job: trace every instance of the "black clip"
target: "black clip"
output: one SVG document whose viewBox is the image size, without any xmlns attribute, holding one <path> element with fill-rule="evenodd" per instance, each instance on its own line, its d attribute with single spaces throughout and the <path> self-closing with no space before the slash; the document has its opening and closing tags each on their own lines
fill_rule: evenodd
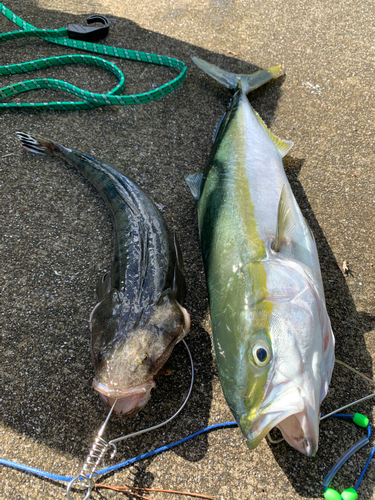
<svg viewBox="0 0 375 500">
<path fill-rule="evenodd" d="M 102 39 L 106 37 L 109 31 L 109 21 L 105 16 L 101 15 L 92 15 L 86 20 L 89 25 L 95 22 L 99 22 L 104 25 L 100 27 L 95 27 L 85 26 L 78 24 L 69 24 L 67 28 L 69 38 L 83 41 L 92 42 Z"/>
</svg>

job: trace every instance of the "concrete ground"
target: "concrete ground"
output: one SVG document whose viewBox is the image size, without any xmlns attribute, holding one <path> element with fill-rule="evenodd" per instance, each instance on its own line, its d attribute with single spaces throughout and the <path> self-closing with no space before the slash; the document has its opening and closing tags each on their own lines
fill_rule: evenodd
<svg viewBox="0 0 375 500">
<path fill-rule="evenodd" d="M 95 301 L 95 283 L 111 263 L 112 228 L 108 212 L 98 195 L 81 176 L 61 162 L 22 151 L 14 131 L 34 132 L 100 158 L 134 179 L 162 207 L 169 225 L 178 231 L 185 260 L 188 294 L 186 306 L 192 316 L 192 328 L 187 340 L 196 362 L 196 379 L 192 396 L 180 417 L 162 429 L 119 444 L 118 462 L 175 441 L 210 424 L 233 420 L 222 395 L 212 350 L 207 295 L 198 239 L 196 206 L 183 180 L 185 173 L 201 171 L 209 154 L 213 132 L 230 99 L 230 94 L 190 63 L 193 54 L 235 72 L 246 73 L 258 68 L 283 63 L 285 76 L 255 91 L 249 98 L 274 133 L 296 144 L 284 162 L 292 187 L 317 240 L 329 313 L 337 341 L 336 356 L 372 378 L 375 353 L 375 271 L 374 238 L 375 207 L 374 156 L 374 51 L 373 32 L 375 13 L 372 2 L 341 0 L 324 1 L 220 0 L 192 1 L 100 0 L 8 0 L 5 4 L 23 19 L 40 28 L 60 28 L 72 22 L 84 22 L 87 14 L 102 13 L 110 19 L 110 32 L 105 44 L 177 57 L 188 65 L 188 76 L 183 85 L 169 96 L 149 104 L 69 112 L 47 111 L 0 111 L 0 246 L 1 334 L 0 457 L 63 475 L 77 475 L 106 412 L 91 385 L 94 371 L 90 360 L 88 318 Z M 332 420 L 321 425 L 320 449 L 314 458 L 306 458 L 284 443 L 272 446 L 264 439 L 255 451 L 249 452 L 237 427 L 217 430 L 105 478 L 106 484 L 167 488 L 216 495 L 224 499 L 309 499 L 322 497 L 322 480 L 341 453 L 364 434 L 347 421 Z M 182 346 L 177 346 L 168 364 L 174 374 L 160 378 L 150 404 L 137 417 L 124 421 L 110 420 L 107 436 L 112 438 L 158 422 L 175 412 L 189 386 L 189 362 Z M 65 499 L 65 486 L 5 467 L 0 467 L 0 497 L 6 499 Z M 334 369 L 331 389 L 321 408 L 325 413 L 371 392 L 371 385 L 339 366 Z M 35 38 L 1 43 L 0 65 L 74 52 Z M 116 60 L 127 76 L 126 94 L 148 91 L 176 76 L 175 70 Z M 47 76 L 64 79 L 79 86 L 99 92 L 113 88 L 116 79 L 102 70 L 77 66 L 38 72 L 35 77 Z M 335 478 L 333 486 L 340 491 L 355 485 L 370 450 L 365 446 Z M 359 490 L 360 500 L 374 498 L 375 463 L 371 465 Z M 48 91 L 24 94 L 14 100 L 45 101 L 67 97 Z M 123 494 L 102 490 L 92 498 L 112 499 L 124 498 Z M 354 407 L 373 419 L 373 401 Z M 175 500 L 181 496 L 148 492 L 150 498 Z M 0 32 L 17 29 L 1 16 Z M 30 76 L 2 77 L 1 86 Z M 343 274 L 345 260 L 350 272 Z"/>
</svg>

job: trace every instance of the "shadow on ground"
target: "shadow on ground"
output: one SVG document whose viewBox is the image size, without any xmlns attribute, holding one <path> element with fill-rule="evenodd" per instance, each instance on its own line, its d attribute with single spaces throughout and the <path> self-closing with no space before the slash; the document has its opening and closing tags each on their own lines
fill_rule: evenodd
<svg viewBox="0 0 375 500">
<path fill-rule="evenodd" d="M 3 124 L 0 138 L 3 155 L 10 154 L 1 164 L 2 199 L 0 210 L 1 251 L 0 264 L 3 274 L 1 285 L 2 318 L 1 419 L 5 425 L 37 443 L 83 461 L 106 412 L 91 387 L 93 375 L 89 350 L 90 338 L 87 319 L 95 302 L 94 292 L 97 281 L 110 265 L 112 232 L 108 211 L 96 192 L 72 169 L 56 161 L 31 155 L 20 150 L 14 131 L 38 132 L 65 145 L 93 155 L 134 179 L 160 206 L 171 229 L 177 230 L 184 255 L 188 292 L 186 307 L 192 316 L 192 328 L 187 340 L 194 358 L 196 379 L 191 399 L 182 414 L 164 429 L 125 442 L 120 448 L 119 460 L 138 455 L 181 438 L 206 426 L 209 420 L 212 398 L 212 379 L 217 373 L 212 353 L 210 336 L 203 327 L 207 322 L 208 302 L 198 237 L 196 207 L 183 180 L 184 174 L 202 170 L 209 153 L 212 138 L 218 122 L 230 100 L 230 93 L 190 63 L 193 54 L 234 72 L 249 73 L 258 68 L 243 61 L 206 51 L 198 47 L 143 29 L 130 20 L 111 16 L 111 29 L 106 44 L 173 56 L 188 63 L 188 77 L 180 88 L 164 99 L 137 107 L 110 107 L 78 112 L 28 111 L 3 111 L 0 115 Z M 284 163 L 294 192 L 316 238 L 321 261 L 328 308 L 337 342 L 337 356 L 344 361 L 353 358 L 353 351 L 361 353 L 360 365 L 368 376 L 373 371 L 362 335 L 374 325 L 374 318 L 356 311 L 343 275 L 315 218 L 298 178 L 303 161 L 288 157 Z M 165 367 L 172 370 L 172 375 L 158 379 L 151 401 L 140 415 L 125 421 L 111 419 L 107 434 L 111 438 L 153 425 L 172 415 L 184 399 L 190 382 L 189 361 L 182 345 L 178 345 Z M 308 467 L 321 468 L 320 462 L 306 459 L 285 444 L 271 447 L 276 459 L 299 495 L 311 496 L 316 487 L 309 478 Z M 176 76 L 172 69 L 109 58 L 125 70 L 128 94 L 148 91 Z M 34 77 L 56 77 L 98 92 L 107 91 L 116 84 L 114 77 L 95 68 L 78 66 L 39 71 Z M 11 4 L 14 11 L 38 27 L 52 28 L 83 21 L 85 17 L 40 9 L 32 2 L 16 0 Z M 73 52 L 37 39 L 3 43 L 11 63 Z M 283 82 L 281 78 L 255 91 L 251 97 L 252 104 L 268 125 L 272 124 Z M 334 372 L 331 392 L 324 404 L 327 411 L 369 389 L 360 379 L 353 379 L 353 393 L 348 395 L 340 384 L 341 368 Z M 208 437 L 204 436 L 174 449 L 174 453 L 191 462 L 200 461 L 207 453 Z M 320 452 L 333 461 L 342 452 L 322 425 Z M 151 486 L 155 477 L 148 470 L 151 459 L 134 467 L 134 483 L 139 486 Z M 50 91 L 23 93 L 15 101 L 67 99 L 65 95 Z M 20 75 L 1 79 L 4 86 L 20 80 Z M 10 22 L 2 20 L 1 32 L 15 30 Z"/>
<path fill-rule="evenodd" d="M 73 148 L 92 154 L 132 177 L 160 205 L 171 228 L 177 229 L 184 253 L 188 289 L 187 308 L 192 316 L 192 329 L 188 339 L 197 369 L 194 390 L 184 413 L 164 430 L 126 442 L 126 457 L 137 455 L 182 437 L 207 425 L 212 397 L 211 378 L 216 369 L 212 359 L 210 337 L 201 325 L 207 315 L 207 297 L 199 246 L 195 205 L 182 178 L 185 173 L 203 168 L 217 123 L 230 99 L 230 93 L 191 64 L 191 56 L 196 55 L 234 71 L 249 73 L 259 68 L 245 62 L 208 52 L 197 47 L 143 29 L 131 21 L 111 16 L 110 34 L 105 44 L 170 55 L 186 61 L 190 73 L 182 87 L 166 98 L 150 104 L 123 109 L 112 107 L 76 112 L 32 110 L 2 111 L 4 125 L 1 140 L 12 152 L 8 163 L 2 168 L 3 200 L 1 211 L 1 228 L 3 239 L 1 263 L 5 275 L 2 284 L 3 324 L 1 377 L 4 391 L 1 410 L 4 424 L 40 443 L 84 459 L 94 436 L 106 412 L 90 385 L 93 375 L 89 350 L 89 331 L 86 319 L 95 303 L 93 292 L 97 280 L 110 264 L 112 230 L 107 209 L 93 188 L 71 168 L 45 157 L 40 158 L 20 150 L 14 134 L 15 130 L 34 131 Z M 190 380 L 188 358 L 182 346 L 177 346 L 166 367 L 172 370 L 172 376 L 159 378 L 151 401 L 143 412 L 125 422 L 112 419 L 107 433 L 113 437 L 155 424 L 173 414 L 184 399 Z M 101 92 L 114 85 L 114 77 L 95 68 L 80 65 L 39 71 L 23 78 L 61 77 L 78 86 Z M 155 88 L 176 75 L 172 69 L 109 58 L 124 69 L 127 81 L 126 94 L 137 93 Z M 12 63 L 65 53 L 63 48 L 38 39 L 8 41 L 3 44 Z M 41 28 L 84 22 L 83 17 L 38 9 L 34 4 L 26 20 Z M 270 123 L 275 111 L 283 80 L 279 79 L 254 93 L 254 105 Z M 10 99 L 16 102 L 67 100 L 67 95 L 43 89 L 21 94 Z M 203 435 L 198 442 L 175 449 L 175 453 L 191 461 L 201 460 L 207 450 L 207 438 Z M 2 86 L 20 81 L 22 76 L 2 77 Z M 16 1 L 11 8 L 25 18 L 25 7 Z M 2 33 L 16 29 L 8 20 L 2 19 Z"/>
<path fill-rule="evenodd" d="M 328 311 L 336 341 L 336 357 L 354 368 L 360 367 L 360 371 L 372 379 L 372 361 L 365 344 L 364 334 L 375 327 L 375 316 L 357 311 L 343 273 L 332 252 L 325 236 L 316 218 L 298 177 L 305 160 L 286 156 L 284 163 L 286 173 L 300 207 L 315 237 L 319 255 Z M 301 496 L 310 497 L 317 491 L 317 486 L 311 479 L 309 472 L 315 470 L 322 480 L 339 457 L 353 444 L 365 435 L 365 431 L 356 426 L 348 419 L 329 419 L 321 423 L 319 449 L 315 458 L 308 458 L 299 454 L 284 442 L 276 445 L 269 445 L 277 461 L 287 475 L 292 485 Z M 322 405 L 322 414 L 326 414 L 372 392 L 371 385 L 345 368 L 336 364 L 334 370 L 329 392 Z M 351 459 L 350 466 L 346 465 L 337 475 L 331 486 L 341 492 L 348 487 L 354 487 L 353 477 L 358 478 L 358 471 L 362 469 L 371 451 L 366 447 Z M 370 400 L 341 413 L 362 412 L 371 418 L 372 404 Z M 351 389 L 348 393 L 348 385 L 344 383 L 348 378 L 352 379 Z M 337 439 L 337 436 L 344 436 L 345 440 Z M 280 437 L 279 433 L 274 432 L 273 436 Z M 322 465 L 320 458 L 324 459 L 324 469 Z M 321 495 L 323 490 L 321 484 Z"/>
</svg>

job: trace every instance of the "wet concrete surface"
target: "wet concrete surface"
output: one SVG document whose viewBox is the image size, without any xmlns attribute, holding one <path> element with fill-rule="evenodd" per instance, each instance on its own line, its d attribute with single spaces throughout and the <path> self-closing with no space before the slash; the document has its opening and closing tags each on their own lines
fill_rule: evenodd
<svg viewBox="0 0 375 500">
<path fill-rule="evenodd" d="M 150 104 L 68 112 L 24 110 L 0 112 L 0 264 L 1 372 L 0 414 L 1 457 L 64 476 L 77 475 L 107 411 L 91 387 L 92 371 L 88 317 L 95 303 L 95 283 L 111 265 L 112 229 L 108 211 L 95 190 L 73 169 L 56 160 L 27 153 L 20 147 L 14 131 L 34 132 L 95 156 L 133 178 L 161 207 L 170 227 L 178 231 L 185 261 L 188 292 L 186 306 L 192 316 L 192 328 L 187 340 L 196 363 L 196 380 L 191 398 L 182 414 L 165 428 L 119 444 L 118 462 L 174 441 L 211 424 L 233 420 L 222 395 L 211 344 L 207 294 L 199 246 L 196 207 L 184 182 L 184 174 L 202 170 L 210 150 L 213 132 L 230 99 L 230 94 L 190 63 L 193 54 L 235 72 L 244 73 L 282 63 L 286 75 L 255 91 L 249 99 L 274 133 L 296 143 L 284 163 L 294 192 L 315 235 L 320 256 L 327 304 L 337 342 L 336 357 L 373 378 L 373 361 L 375 354 L 375 259 L 373 246 L 375 217 L 373 64 L 374 59 L 373 30 L 375 13 L 371 2 L 289 0 L 284 2 L 219 0 L 195 1 L 90 1 L 14 0 L 6 5 L 22 18 L 39 28 L 60 28 L 72 22 L 84 22 L 86 15 L 100 12 L 110 18 L 110 32 L 105 44 L 166 55 L 183 60 L 189 66 L 187 79 L 177 91 Z M 337 419 L 321 424 L 320 448 L 315 458 L 306 458 L 284 443 L 273 445 L 264 440 L 254 452 L 248 450 L 237 428 L 218 430 L 108 476 L 104 482 L 199 492 L 227 499 L 308 499 L 322 497 L 324 477 L 339 455 L 365 432 Z M 137 417 L 123 421 L 112 419 L 106 436 L 112 438 L 156 423 L 171 415 L 183 400 L 189 385 L 189 362 L 183 346 L 177 346 L 168 364 L 174 374 L 159 379 L 150 404 Z M 65 486 L 5 467 L 0 467 L 0 497 L 6 499 L 65 499 Z M 328 412 L 372 391 L 371 385 L 341 367 L 337 367 L 321 411 Z M 132 62 L 113 60 L 126 73 L 126 94 L 145 92 L 177 76 L 175 70 Z M 83 88 L 103 92 L 117 84 L 113 76 L 101 70 L 80 65 L 39 71 L 35 76 L 61 78 Z M 1 43 L 0 65 L 75 52 L 35 38 Z M 356 455 L 334 480 L 333 486 L 340 491 L 355 485 L 369 451 L 369 446 Z M 52 101 L 67 98 L 50 90 L 22 94 L 14 101 Z M 361 500 L 374 498 L 375 466 L 371 464 L 359 491 Z M 123 498 L 123 494 L 104 490 L 93 493 L 93 498 L 112 499 Z M 374 420 L 372 401 L 354 407 Z M 1 33 L 17 29 L 8 20 L 0 18 Z M 1 77 L 2 86 L 31 76 Z M 181 496 L 149 492 L 147 497 L 177 499 Z M 343 274 L 344 260 L 351 272 Z"/>
</svg>

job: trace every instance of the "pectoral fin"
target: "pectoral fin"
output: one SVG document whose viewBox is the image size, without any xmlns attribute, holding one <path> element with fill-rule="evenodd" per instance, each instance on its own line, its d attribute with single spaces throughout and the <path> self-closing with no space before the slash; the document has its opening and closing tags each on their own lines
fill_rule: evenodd
<svg viewBox="0 0 375 500">
<path fill-rule="evenodd" d="M 192 174 L 185 176 L 185 181 L 188 186 L 195 201 L 198 202 L 198 201 L 200 197 L 200 191 L 201 183 L 203 178 L 203 174 L 201 171 L 200 173 Z"/>
<path fill-rule="evenodd" d="M 320 269 L 315 240 L 309 227 L 301 212 L 301 211 L 290 189 L 284 185 L 281 192 L 278 210 L 278 215 L 275 241 L 272 247 L 274 251 L 282 254 L 288 258 L 298 261 L 306 265 L 316 273 L 320 275 Z"/>
<path fill-rule="evenodd" d="M 174 272 L 173 285 L 172 289 L 177 301 L 181 304 L 183 304 L 186 294 L 186 283 L 184 275 L 184 270 L 183 259 L 181 250 L 180 245 L 176 233 L 174 233 L 174 243 L 176 255 L 176 260 Z"/>
<path fill-rule="evenodd" d="M 290 244 L 294 237 L 296 230 L 297 221 L 296 221 L 293 213 L 291 200 L 290 195 L 286 189 L 284 184 L 281 194 L 278 207 L 278 215 L 277 222 L 276 235 L 275 242 L 273 246 L 274 251 L 278 252 L 282 251 L 283 246 Z"/>
<path fill-rule="evenodd" d="M 103 275 L 103 276 L 101 280 L 97 283 L 96 292 L 98 299 L 99 302 L 102 301 L 105 296 L 110 292 L 111 288 L 111 274 L 108 272 Z"/>
</svg>

